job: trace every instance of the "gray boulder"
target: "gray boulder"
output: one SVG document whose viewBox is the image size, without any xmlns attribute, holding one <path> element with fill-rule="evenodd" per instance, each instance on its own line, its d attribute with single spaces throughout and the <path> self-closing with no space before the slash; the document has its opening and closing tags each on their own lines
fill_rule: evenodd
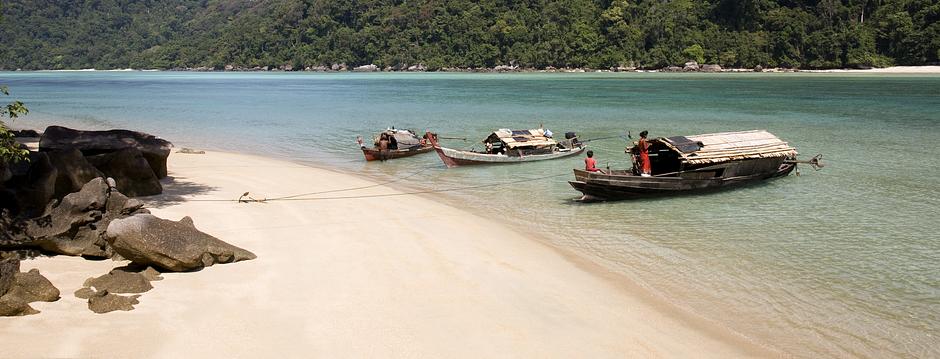
<svg viewBox="0 0 940 359">
<path fill-rule="evenodd" d="M 683 71 L 690 72 L 699 71 L 700 67 L 698 63 L 695 61 L 689 61 L 684 64 Z"/>
<path fill-rule="evenodd" d="M 705 64 L 700 67 L 701 72 L 720 72 L 722 71 L 722 67 L 720 65 L 714 64 Z"/>
<path fill-rule="evenodd" d="M 60 297 L 60 292 L 48 279 L 41 275 L 38 269 L 33 269 L 28 272 L 19 272 L 14 275 L 15 281 L 14 285 L 4 296 L 14 295 L 27 302 L 41 301 L 50 302 L 57 301 Z"/>
<path fill-rule="evenodd" d="M 373 64 L 367 64 L 369 65 L 365 65 L 359 66 L 354 68 L 353 71 L 358 72 L 375 72 L 379 70 L 378 66 L 377 66 Z"/>
<path fill-rule="evenodd" d="M 85 131 L 71 129 L 59 126 L 49 126 L 40 138 L 39 145 L 40 151 L 62 150 L 75 148 L 80 150 L 85 156 L 99 155 L 129 148 L 137 148 L 146 160 L 157 178 L 167 177 L 166 161 L 172 146 L 170 142 L 148 134 L 129 130 Z"/>
<path fill-rule="evenodd" d="M 40 313 L 28 304 L 37 301 L 43 301 L 50 302 L 58 300 L 60 293 L 58 289 L 54 287 L 50 281 L 41 275 L 37 269 L 33 269 L 25 273 L 19 272 L 13 273 L 13 282 L 9 289 L 2 295 L 0 295 L 0 316 L 19 316 Z"/>
<path fill-rule="evenodd" d="M 119 192 L 111 189 L 105 179 L 97 177 L 85 184 L 80 191 L 66 195 L 61 201 L 50 206 L 41 217 L 28 221 L 25 230 L 26 236 L 31 239 L 30 245 L 41 248 L 45 251 L 60 254 L 98 258 L 111 258 L 113 253 L 103 234 L 112 220 L 140 213 L 149 213 L 140 201 L 128 198 Z"/>
<path fill-rule="evenodd" d="M 178 222 L 162 219 L 149 214 L 138 214 L 133 216 L 112 221 L 108 226 L 105 236 L 114 251 L 132 262 L 143 265 L 150 265 L 170 271 L 188 271 L 195 270 L 218 263 L 227 263 L 257 258 L 253 253 L 220 240 L 196 229 L 191 218 L 185 217 Z"/>
<path fill-rule="evenodd" d="M 36 314 L 40 312 L 30 306 L 28 302 L 25 302 L 13 296 L 2 296 L 0 299 L 0 317 L 5 316 L 22 316 Z"/>
<path fill-rule="evenodd" d="M 27 234 L 31 237 L 39 240 L 50 239 L 56 237 L 66 237 L 71 238 L 80 226 L 93 222 L 100 218 L 107 202 L 108 196 L 108 187 L 104 178 L 95 178 L 84 185 L 80 191 L 67 195 L 58 203 L 49 206 L 42 216 L 30 222 L 27 228 Z"/>
<path fill-rule="evenodd" d="M 88 161 L 107 176 L 114 178 L 118 190 L 125 195 L 133 197 L 160 194 L 163 190 L 158 177 L 151 168 L 142 153 L 136 148 L 125 148 L 118 151 L 87 157 Z"/>
<path fill-rule="evenodd" d="M 49 252 L 68 255 L 81 255 L 88 251 L 96 251 L 96 243 L 101 239 L 94 226 L 104 215 L 109 196 L 109 188 L 104 179 L 99 177 L 92 180 L 85 184 L 80 191 L 66 195 L 61 202 L 51 204 L 41 216 L 28 222 L 26 233 L 33 241 L 33 245 Z"/>
<path fill-rule="evenodd" d="M 62 198 L 66 195 L 80 190 L 84 184 L 97 177 L 103 177 L 102 173 L 88 162 L 79 149 L 69 149 L 46 152 L 52 166 L 56 168 L 57 172 L 57 177 L 55 183 L 54 198 Z"/>
</svg>

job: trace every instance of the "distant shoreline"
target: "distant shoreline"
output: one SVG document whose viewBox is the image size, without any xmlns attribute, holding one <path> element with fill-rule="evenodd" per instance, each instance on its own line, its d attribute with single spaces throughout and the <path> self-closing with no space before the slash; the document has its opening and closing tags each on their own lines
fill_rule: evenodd
<svg viewBox="0 0 940 359">
<path fill-rule="evenodd" d="M 379 72 L 386 73 L 422 73 L 426 72 L 443 73 L 758 73 L 842 73 L 865 74 L 940 74 L 940 65 L 930 65 L 928 66 L 895 66 L 883 68 L 859 69 L 808 69 L 770 68 L 764 69 L 722 68 L 718 70 L 687 70 L 678 67 L 646 70 L 642 69 L 626 68 L 598 69 L 576 68 L 549 68 L 545 69 L 498 67 L 494 68 L 447 68 L 435 71 L 423 70 L 365 69 L 313 69 L 293 70 L 262 68 L 245 68 L 218 70 L 206 68 L 162 69 L 78 69 L 52 70 L 2 70 L 10 72 L 238 72 L 304 72 L 327 73 L 346 73 L 350 72 L 363 73 Z"/>
</svg>

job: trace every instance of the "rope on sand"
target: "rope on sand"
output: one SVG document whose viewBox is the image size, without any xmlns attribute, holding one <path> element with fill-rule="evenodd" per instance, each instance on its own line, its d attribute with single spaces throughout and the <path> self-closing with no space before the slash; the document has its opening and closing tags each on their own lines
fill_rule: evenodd
<svg viewBox="0 0 940 359">
<path fill-rule="evenodd" d="M 566 172 L 543 176 L 510 181 L 458 187 L 392 193 L 378 194 L 345 196 L 323 197 L 306 197 L 306 196 L 330 193 L 353 191 L 377 187 L 400 181 L 417 175 L 425 171 L 430 168 L 425 168 L 409 175 L 385 182 L 364 186 L 340 189 L 321 191 L 304 193 L 272 198 L 265 198 L 257 199 L 252 197 L 249 192 L 245 192 L 236 199 L 191 199 L 190 202 L 225 202 L 248 203 L 264 203 L 276 201 L 307 201 L 374 198 L 437 193 L 452 192 L 491 187 L 495 187 L 543 180 L 568 175 L 571 173 Z"/>
</svg>

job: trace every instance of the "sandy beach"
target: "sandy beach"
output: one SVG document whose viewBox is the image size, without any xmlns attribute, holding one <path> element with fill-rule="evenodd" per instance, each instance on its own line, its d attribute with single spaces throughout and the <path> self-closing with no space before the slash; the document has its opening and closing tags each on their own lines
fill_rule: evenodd
<svg viewBox="0 0 940 359">
<path fill-rule="evenodd" d="M 360 177 L 261 157 L 211 152 L 204 154 L 171 154 L 164 194 L 147 200 L 155 215 L 173 220 L 190 215 L 199 229 L 258 254 L 257 260 L 214 266 L 195 273 L 166 273 L 133 311 L 96 314 L 72 294 L 89 277 L 97 276 L 126 262 L 93 261 L 63 256 L 24 261 L 22 270 L 37 268 L 63 292 L 59 302 L 32 304 L 43 313 L 26 317 L 0 318 L 0 343 L 7 358 L 58 357 L 573 357 L 767 357 L 775 354 L 719 327 L 674 310 L 644 294 L 622 278 L 548 246 L 538 239 L 507 226 L 415 195 L 353 199 L 275 201 L 264 203 L 221 202 L 214 199 L 234 199 L 247 190 L 257 199 L 370 185 Z M 363 190 L 312 196 L 319 197 L 396 193 L 392 188 L 377 186 Z"/>
<path fill-rule="evenodd" d="M 896 74 L 940 74 L 940 66 L 891 66 L 893 67 L 865 69 L 841 69 L 819 70 L 802 70 L 799 72 L 835 73 L 873 73 Z"/>
</svg>

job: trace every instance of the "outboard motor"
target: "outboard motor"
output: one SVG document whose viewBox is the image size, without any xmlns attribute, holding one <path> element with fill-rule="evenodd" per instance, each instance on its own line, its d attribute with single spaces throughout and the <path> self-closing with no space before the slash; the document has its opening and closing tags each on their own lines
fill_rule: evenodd
<svg viewBox="0 0 940 359">
<path fill-rule="evenodd" d="M 578 140 L 576 132 L 566 132 L 565 135 L 565 139 L 567 140 L 571 140 L 572 145 L 577 146 L 579 145 L 579 140 Z"/>
</svg>

